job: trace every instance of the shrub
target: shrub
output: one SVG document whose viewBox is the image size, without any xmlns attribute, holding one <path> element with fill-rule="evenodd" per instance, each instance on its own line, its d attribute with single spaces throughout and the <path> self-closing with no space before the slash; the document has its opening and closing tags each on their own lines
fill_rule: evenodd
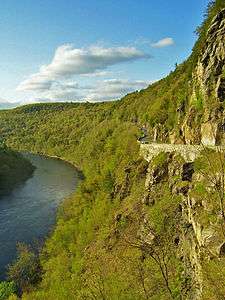
<svg viewBox="0 0 225 300">
<path fill-rule="evenodd" d="M 6 281 L 2 281 L 4 282 L 0 282 L 0 300 L 4 300 L 8 299 L 9 296 L 13 294 L 17 291 L 15 283 L 12 281 L 8 282 Z"/>
<path fill-rule="evenodd" d="M 18 247 L 18 256 L 14 263 L 11 264 L 8 268 L 8 276 L 9 280 L 12 280 L 16 285 L 19 291 L 23 291 L 27 289 L 31 286 L 37 283 L 41 278 L 41 270 L 38 256 L 26 245 L 21 243 L 19 243 L 17 249 Z"/>
</svg>

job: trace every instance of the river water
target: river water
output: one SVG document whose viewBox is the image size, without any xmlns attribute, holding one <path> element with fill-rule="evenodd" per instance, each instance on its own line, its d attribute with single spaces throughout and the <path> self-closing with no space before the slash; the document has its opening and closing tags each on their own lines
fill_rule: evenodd
<svg viewBox="0 0 225 300">
<path fill-rule="evenodd" d="M 80 174 L 74 167 L 67 163 L 62 161 L 37 155 L 29 154 L 24 154 L 36 168 L 31 178 L 19 186 L 6 196 L 0 197 L 0 280 L 4 279 L 6 275 L 6 267 L 16 256 L 16 246 L 17 242 L 23 242 L 32 244 L 39 240 L 43 240 L 50 231 L 55 223 L 56 211 L 59 204 L 62 200 L 70 195 L 76 188 L 80 179 Z"/>
</svg>

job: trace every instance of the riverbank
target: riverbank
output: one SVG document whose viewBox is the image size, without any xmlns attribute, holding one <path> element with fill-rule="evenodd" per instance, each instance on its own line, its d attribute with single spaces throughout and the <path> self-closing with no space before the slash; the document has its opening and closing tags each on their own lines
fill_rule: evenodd
<svg viewBox="0 0 225 300">
<path fill-rule="evenodd" d="M 74 163 L 74 162 L 63 157 L 55 156 L 57 155 L 52 155 L 41 152 L 30 151 L 24 150 L 18 150 L 19 152 L 23 154 L 24 153 L 30 153 L 36 155 L 43 156 L 41 157 L 49 158 L 57 160 L 59 160 L 72 166 L 73 166 L 80 175 L 82 180 L 83 179 L 85 178 L 83 173 L 79 166 Z"/>
<path fill-rule="evenodd" d="M 62 161 L 34 154 L 28 153 L 25 156 L 36 168 L 32 176 L 26 183 L 19 186 L 9 194 L 2 197 L 0 203 L 0 265 L 0 280 L 6 280 L 6 266 L 12 263 L 16 256 L 16 246 L 19 241 L 28 245 L 34 245 L 35 250 L 38 242 L 38 247 L 41 247 L 46 239 L 50 236 L 55 228 L 57 213 L 59 205 L 74 193 L 80 181 L 79 173 L 73 166 Z"/>
<path fill-rule="evenodd" d="M 11 192 L 14 188 L 25 181 L 30 177 L 31 177 L 35 169 L 35 167 L 31 164 L 29 160 L 28 160 L 20 154 L 20 153 L 2 146 L 0 149 L 0 196 L 2 196 L 6 194 Z"/>
</svg>

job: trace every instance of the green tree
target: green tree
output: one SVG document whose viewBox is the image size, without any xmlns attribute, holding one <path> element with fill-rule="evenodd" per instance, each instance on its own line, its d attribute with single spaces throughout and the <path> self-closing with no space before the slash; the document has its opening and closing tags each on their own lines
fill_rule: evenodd
<svg viewBox="0 0 225 300">
<path fill-rule="evenodd" d="M 27 245 L 20 243 L 19 243 L 17 247 L 18 255 L 17 259 L 8 267 L 8 278 L 15 283 L 19 291 L 23 291 L 28 289 L 33 285 L 39 282 L 41 278 L 41 269 L 38 255 L 31 250 Z"/>
</svg>

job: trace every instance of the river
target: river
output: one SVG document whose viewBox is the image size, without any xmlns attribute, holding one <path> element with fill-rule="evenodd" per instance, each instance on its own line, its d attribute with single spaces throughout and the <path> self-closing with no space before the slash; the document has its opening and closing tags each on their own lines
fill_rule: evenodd
<svg viewBox="0 0 225 300">
<path fill-rule="evenodd" d="M 51 158 L 47 158 L 42 156 L 26 153 L 25 155 L 36 168 L 32 176 L 24 183 L 19 186 L 6 196 L 0 197 L 0 280 L 5 279 L 6 273 L 6 266 L 14 260 L 16 256 L 16 246 L 17 242 L 23 242 L 32 244 L 45 238 L 55 224 L 56 211 L 59 204 L 62 200 L 70 195 L 76 188 L 80 179 L 80 174 L 73 166 L 65 162 Z"/>
</svg>

